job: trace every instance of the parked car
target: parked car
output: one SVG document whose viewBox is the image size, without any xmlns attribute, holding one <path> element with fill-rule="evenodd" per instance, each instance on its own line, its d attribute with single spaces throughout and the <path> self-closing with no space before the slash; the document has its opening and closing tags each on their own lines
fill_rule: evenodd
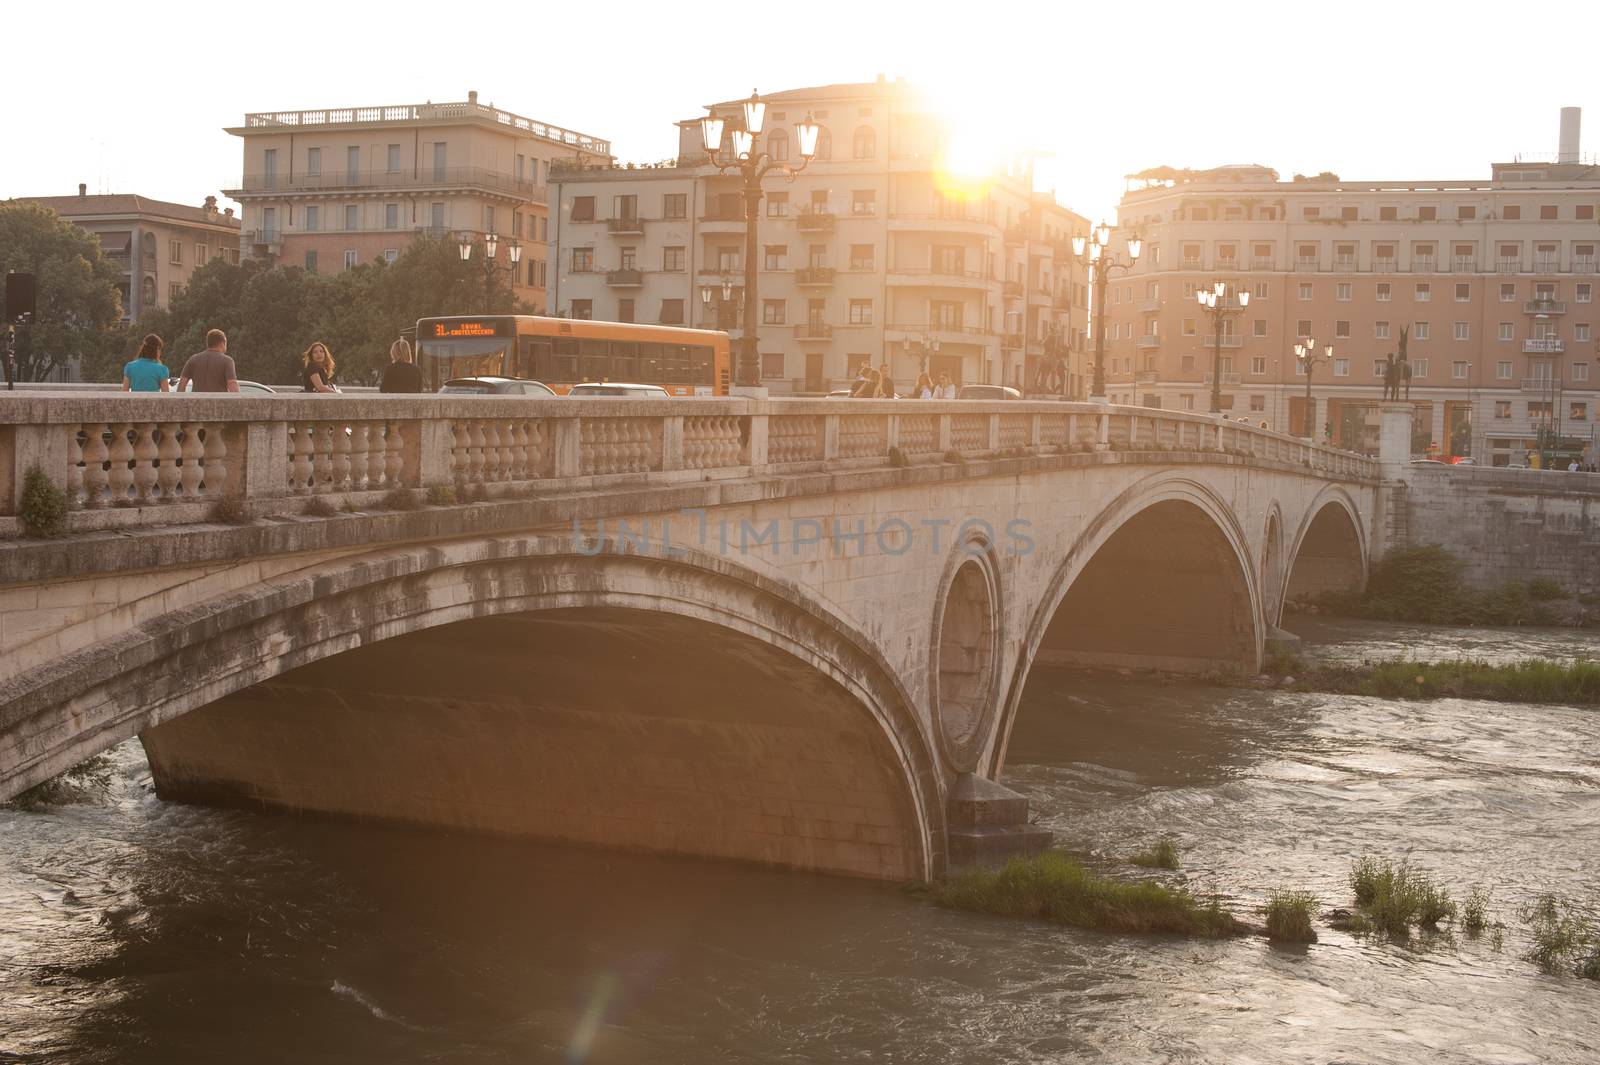
<svg viewBox="0 0 1600 1065">
<path fill-rule="evenodd" d="M 277 395 L 277 390 L 270 386 L 254 381 L 240 379 L 237 381 L 239 388 L 239 394 L 252 395 Z M 180 378 L 169 378 L 169 390 L 177 392 Z M 194 387 L 191 379 L 189 386 L 185 391 L 192 392 Z"/>
<path fill-rule="evenodd" d="M 957 393 L 957 400 L 1020 400 L 1024 397 L 1018 389 L 1008 386 L 975 384 L 961 386 Z"/>
<path fill-rule="evenodd" d="M 499 395 L 553 397 L 558 394 L 539 381 L 492 376 L 449 379 L 438 389 L 438 394 L 475 395 Z"/>
<path fill-rule="evenodd" d="M 566 395 L 573 397 L 617 397 L 653 398 L 667 399 L 671 394 L 663 387 L 658 385 L 617 382 L 605 382 L 601 383 L 582 383 L 573 385 Z"/>
<path fill-rule="evenodd" d="M 1429 464 L 1442 466 L 1448 464 L 1436 459 L 1419 458 L 1410 460 L 1413 465 Z"/>
</svg>

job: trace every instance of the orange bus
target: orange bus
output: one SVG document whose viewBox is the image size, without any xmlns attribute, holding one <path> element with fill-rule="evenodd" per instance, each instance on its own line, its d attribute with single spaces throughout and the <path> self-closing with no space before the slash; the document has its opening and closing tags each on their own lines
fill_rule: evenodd
<svg viewBox="0 0 1600 1065">
<path fill-rule="evenodd" d="M 487 315 L 483 316 L 423 318 L 417 322 L 415 352 L 425 389 L 435 391 L 446 381 L 461 377 L 494 376 L 539 380 L 561 394 L 577 383 L 603 381 L 658 384 L 675 396 L 728 395 L 731 378 L 730 338 L 723 332 L 667 326 L 520 315 Z"/>
</svg>

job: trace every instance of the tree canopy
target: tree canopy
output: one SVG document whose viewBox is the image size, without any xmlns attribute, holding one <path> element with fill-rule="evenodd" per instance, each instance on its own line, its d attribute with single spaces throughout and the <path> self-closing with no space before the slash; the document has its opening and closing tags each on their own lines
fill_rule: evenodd
<svg viewBox="0 0 1600 1065">
<path fill-rule="evenodd" d="M 13 271 L 32 273 L 36 282 L 36 309 L 32 325 L 19 331 L 16 351 L 19 377 L 23 380 L 43 380 L 74 355 L 81 358 L 86 373 L 104 373 L 98 364 L 123 341 L 119 325 L 122 312 L 119 288 L 120 273 L 102 254 L 98 238 L 39 205 L 15 201 L 0 202 L 0 273 Z"/>
</svg>

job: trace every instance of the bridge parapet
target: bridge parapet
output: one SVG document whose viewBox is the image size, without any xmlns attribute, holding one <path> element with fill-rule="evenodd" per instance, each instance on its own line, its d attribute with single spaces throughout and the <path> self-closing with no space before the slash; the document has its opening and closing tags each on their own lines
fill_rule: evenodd
<svg viewBox="0 0 1600 1065">
<path fill-rule="evenodd" d="M 953 452 L 964 458 L 1038 455 L 1076 451 L 1215 452 L 1299 466 L 1333 478 L 1374 479 L 1377 464 L 1362 456 L 1213 416 L 1146 408 L 1048 402 L 867 401 L 705 398 L 652 401 L 605 399 L 415 396 L 239 396 L 99 395 L 35 392 L 0 399 L 0 535 L 18 535 L 24 477 L 35 466 L 69 499 L 69 532 L 215 521 L 223 500 L 251 518 L 303 513 L 309 499 L 324 498 L 330 506 L 372 507 L 397 490 L 495 494 L 557 482 L 567 489 L 622 483 L 661 483 L 942 461 Z"/>
</svg>

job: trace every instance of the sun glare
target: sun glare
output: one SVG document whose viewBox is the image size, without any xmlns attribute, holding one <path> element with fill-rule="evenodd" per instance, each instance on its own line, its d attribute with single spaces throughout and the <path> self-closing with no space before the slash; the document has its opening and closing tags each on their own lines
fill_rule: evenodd
<svg viewBox="0 0 1600 1065">
<path fill-rule="evenodd" d="M 998 175 L 1004 173 L 1028 145 L 1001 101 L 973 91 L 970 85 L 949 85 L 930 89 L 928 106 L 940 123 L 935 179 L 941 191 L 947 195 L 977 196 Z"/>
</svg>

